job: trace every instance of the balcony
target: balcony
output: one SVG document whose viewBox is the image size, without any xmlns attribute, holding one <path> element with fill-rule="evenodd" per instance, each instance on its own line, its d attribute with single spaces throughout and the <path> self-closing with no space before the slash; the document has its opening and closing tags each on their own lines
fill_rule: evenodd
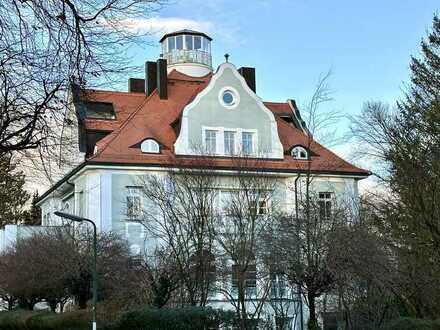
<svg viewBox="0 0 440 330">
<path fill-rule="evenodd" d="M 183 63 L 193 63 L 202 64 L 207 66 L 211 68 L 212 64 L 211 53 L 201 50 L 191 50 L 175 49 L 171 51 L 164 54 L 163 56 L 167 61 L 168 65 Z"/>
</svg>

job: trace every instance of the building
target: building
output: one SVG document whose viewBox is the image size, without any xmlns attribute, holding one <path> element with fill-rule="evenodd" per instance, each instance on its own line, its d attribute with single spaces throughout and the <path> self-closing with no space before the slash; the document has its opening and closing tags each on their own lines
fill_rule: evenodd
<svg viewBox="0 0 440 330">
<path fill-rule="evenodd" d="M 310 143 L 307 128 L 294 101 L 290 99 L 283 103 L 263 101 L 257 94 L 255 69 L 247 67 L 236 68 L 228 59 L 213 72 L 211 61 L 211 38 L 204 33 L 188 30 L 183 30 L 165 35 L 160 41 L 162 45 L 162 55 L 156 62 L 146 62 L 144 79 L 130 78 L 128 82 L 128 92 L 96 90 L 72 90 L 72 106 L 78 119 L 78 149 L 84 160 L 41 196 L 39 203 L 42 209 L 42 226 L 62 225 L 63 221 L 52 214 L 58 210 L 83 216 L 95 221 L 99 231 L 113 231 L 126 237 L 133 252 L 145 251 L 150 243 L 141 224 L 130 219 L 126 204 L 141 200 L 136 190 L 136 178 L 145 174 L 163 173 L 181 166 L 190 167 L 205 154 L 210 158 L 209 167 L 220 176 L 234 176 L 234 158 L 247 158 L 255 160 L 259 170 L 269 174 L 291 186 L 299 174 L 309 169 L 316 177 L 314 188 L 319 191 L 324 204 L 328 204 L 337 195 L 358 196 L 358 181 L 368 176 L 368 172 L 345 161 L 323 146 L 315 142 Z M 287 209 L 295 207 L 295 195 L 285 188 L 282 193 L 283 207 Z M 223 306 L 219 297 L 216 302 Z"/>
</svg>

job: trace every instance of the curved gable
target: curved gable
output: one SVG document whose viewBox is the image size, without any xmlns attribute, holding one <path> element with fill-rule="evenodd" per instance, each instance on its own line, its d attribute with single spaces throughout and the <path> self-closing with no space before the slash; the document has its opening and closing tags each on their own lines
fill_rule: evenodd
<svg viewBox="0 0 440 330">
<path fill-rule="evenodd" d="M 266 158 L 283 159 L 283 148 L 279 138 L 277 124 L 273 113 L 265 106 L 261 100 L 248 86 L 233 64 L 223 63 L 214 75 L 206 88 L 197 95 L 193 101 L 183 109 L 180 133 L 174 145 L 176 155 L 190 155 L 199 154 L 206 150 L 207 130 L 216 132 L 215 137 L 216 141 L 212 142 L 215 149 L 214 155 L 228 155 L 225 137 L 225 132 L 234 132 L 235 140 L 235 154 L 241 154 L 245 148 L 244 134 L 251 135 L 253 140 L 253 151 L 250 156 Z M 228 106 L 222 102 L 222 93 L 231 89 L 236 95 L 234 106 Z"/>
</svg>

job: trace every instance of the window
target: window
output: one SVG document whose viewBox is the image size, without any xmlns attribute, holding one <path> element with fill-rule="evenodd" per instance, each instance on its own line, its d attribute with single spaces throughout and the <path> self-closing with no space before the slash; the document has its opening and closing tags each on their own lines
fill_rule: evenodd
<svg viewBox="0 0 440 330">
<path fill-rule="evenodd" d="M 168 51 L 174 50 L 175 48 L 175 38 L 173 37 L 169 37 L 168 40 Z"/>
<path fill-rule="evenodd" d="M 253 153 L 253 133 L 249 132 L 242 132 L 242 153 L 245 155 L 249 155 Z"/>
<path fill-rule="evenodd" d="M 181 35 L 177 36 L 176 37 L 176 49 L 180 50 L 183 49 L 183 36 Z"/>
<path fill-rule="evenodd" d="M 228 90 L 224 92 L 222 97 L 223 101 L 226 105 L 233 105 L 234 103 L 234 96 L 232 92 Z"/>
<path fill-rule="evenodd" d="M 291 152 L 292 157 L 296 159 L 306 160 L 308 159 L 308 155 L 307 151 L 304 147 L 298 146 L 297 146 L 293 148 Z"/>
<path fill-rule="evenodd" d="M 209 45 L 210 41 L 206 38 L 203 38 L 203 50 L 207 52 L 209 51 Z"/>
<path fill-rule="evenodd" d="M 321 219 L 329 219 L 331 215 L 332 201 L 332 193 L 330 192 L 319 192 L 318 198 L 319 214 Z"/>
<path fill-rule="evenodd" d="M 217 131 L 213 130 L 206 130 L 205 133 L 205 144 L 206 152 L 209 154 L 215 154 L 217 150 L 216 146 L 217 138 Z"/>
<path fill-rule="evenodd" d="M 268 202 L 265 198 L 264 200 L 259 200 L 258 203 L 258 215 L 261 215 L 268 214 Z"/>
<path fill-rule="evenodd" d="M 255 262 L 250 262 L 247 266 L 245 270 L 237 265 L 236 264 L 232 265 L 232 290 L 236 292 L 238 289 L 240 281 L 245 289 L 247 295 L 256 295 L 256 266 Z"/>
<path fill-rule="evenodd" d="M 264 215 L 269 213 L 269 202 L 266 198 L 258 197 L 257 193 L 251 193 L 250 207 L 251 209 L 249 210 L 253 213 L 251 214 L 260 215 Z"/>
<path fill-rule="evenodd" d="M 188 50 L 192 50 L 193 48 L 193 36 L 191 35 L 187 35 L 185 36 L 186 48 Z"/>
<path fill-rule="evenodd" d="M 287 292 L 287 282 L 285 278 L 282 274 L 272 273 L 270 274 L 271 278 L 271 296 L 274 298 L 282 298 L 286 296 Z"/>
<path fill-rule="evenodd" d="M 140 192 L 140 188 L 130 187 L 132 188 L 128 188 L 128 193 L 126 197 L 126 199 L 127 217 L 131 219 L 138 219 L 141 217 L 142 209 L 142 205 Z"/>
<path fill-rule="evenodd" d="M 129 242 L 131 244 L 139 244 L 142 242 L 146 235 L 145 228 L 141 223 L 137 222 L 127 222 L 129 221 L 125 222 L 125 232 L 126 238 Z"/>
<path fill-rule="evenodd" d="M 221 105 L 228 109 L 233 109 L 237 107 L 240 101 L 240 97 L 238 91 L 237 91 L 232 87 L 228 86 L 223 88 L 219 91 L 218 98 Z"/>
<path fill-rule="evenodd" d="M 144 153 L 159 153 L 160 151 L 160 147 L 158 143 L 155 140 L 151 139 L 147 139 L 141 143 L 141 151 Z"/>
<path fill-rule="evenodd" d="M 224 131 L 224 153 L 227 155 L 231 155 L 235 153 L 235 132 L 233 131 Z"/>
<path fill-rule="evenodd" d="M 194 36 L 194 48 L 195 50 L 199 50 L 202 49 L 202 44 L 201 37 L 199 36 Z"/>
</svg>

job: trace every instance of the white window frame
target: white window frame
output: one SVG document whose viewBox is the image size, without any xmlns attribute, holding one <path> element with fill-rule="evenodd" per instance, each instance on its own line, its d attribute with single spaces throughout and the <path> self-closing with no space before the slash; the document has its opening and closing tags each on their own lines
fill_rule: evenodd
<svg viewBox="0 0 440 330">
<path fill-rule="evenodd" d="M 220 150 L 221 145 L 219 139 L 219 137 L 220 133 L 218 128 L 208 127 L 204 127 L 202 130 L 203 150 L 206 154 L 208 151 L 208 146 L 206 142 L 207 134 L 205 134 L 209 131 L 214 131 L 215 133 L 215 150 L 213 151 L 209 150 L 209 155 L 218 155 Z"/>
<path fill-rule="evenodd" d="M 301 160 L 308 160 L 309 158 L 309 154 L 306 148 L 305 148 L 301 146 L 294 146 L 291 151 L 291 155 L 294 159 Z M 305 153 L 305 156 L 301 156 L 301 153 Z"/>
<path fill-rule="evenodd" d="M 141 149 L 142 153 L 160 153 L 160 147 L 159 143 L 155 140 L 150 138 L 148 138 L 141 143 Z"/>
<path fill-rule="evenodd" d="M 245 156 L 250 157 L 258 155 L 258 130 L 256 129 L 231 128 L 227 127 L 216 127 L 202 126 L 202 138 L 203 150 L 206 151 L 207 150 L 206 141 L 206 131 L 216 131 L 216 152 L 212 155 L 223 156 Z M 234 149 L 235 153 L 233 155 L 225 153 L 224 138 L 224 132 L 227 131 L 235 132 L 235 143 Z M 242 132 L 252 133 L 252 149 L 253 149 L 251 154 L 245 155 L 242 152 Z"/>
</svg>

